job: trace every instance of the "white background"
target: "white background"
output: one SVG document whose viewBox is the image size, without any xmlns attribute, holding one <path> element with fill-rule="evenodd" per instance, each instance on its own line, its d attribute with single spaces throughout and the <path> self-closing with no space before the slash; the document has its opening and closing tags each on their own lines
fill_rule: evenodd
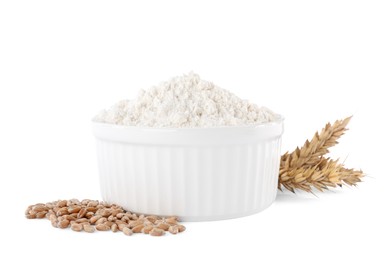
<svg viewBox="0 0 390 260">
<path fill-rule="evenodd" d="M 1 242 L 0 257 L 50 259 L 121 257 L 132 259 L 152 258 L 189 259 L 233 258 L 248 259 L 349 259 L 355 258 L 388 259 L 389 209 L 389 127 L 388 119 L 389 97 L 385 91 L 390 85 L 390 7 L 388 1 L 299 1 L 72 1 L 14 1 L 0 1 L 0 142 Z M 348 132 L 332 152 L 332 158 L 342 157 L 348 167 L 362 168 L 369 176 L 356 188 L 347 187 L 318 195 L 280 193 L 273 205 L 262 213 L 243 218 L 216 222 L 186 223 L 187 232 L 176 236 L 168 235 L 161 238 L 139 235 L 127 237 L 122 234 L 104 233 L 87 234 L 54 229 L 48 221 L 28 220 L 24 218 L 24 210 L 29 204 L 73 197 L 100 199 L 94 141 L 89 120 L 102 109 L 123 98 L 134 98 L 138 91 L 191 70 L 244 98 L 268 107 L 286 116 L 283 151 L 292 149 L 309 138 L 327 122 L 354 115 Z"/>
</svg>

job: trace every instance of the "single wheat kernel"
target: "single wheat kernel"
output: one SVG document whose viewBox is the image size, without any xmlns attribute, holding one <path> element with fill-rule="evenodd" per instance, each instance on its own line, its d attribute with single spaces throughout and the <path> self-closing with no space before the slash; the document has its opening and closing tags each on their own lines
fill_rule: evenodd
<svg viewBox="0 0 390 260">
<path fill-rule="evenodd" d="M 97 226 L 96 224 L 96 229 L 99 231 L 106 231 L 110 230 L 110 227 L 104 224 L 98 224 Z"/>
<path fill-rule="evenodd" d="M 72 213 L 69 215 L 75 218 L 77 218 L 78 213 Z"/>
<path fill-rule="evenodd" d="M 86 223 L 90 221 L 86 218 L 80 218 L 75 220 L 77 224 L 78 223 Z"/>
<path fill-rule="evenodd" d="M 154 224 L 156 222 L 157 218 L 156 216 L 147 216 L 146 219 L 150 222 Z"/>
<path fill-rule="evenodd" d="M 115 220 L 115 222 L 117 225 L 122 224 L 126 224 L 127 226 L 127 223 L 120 220 Z"/>
<path fill-rule="evenodd" d="M 95 222 L 97 223 L 95 224 L 102 224 L 106 222 L 107 222 L 107 218 L 103 217 L 101 218 Z"/>
<path fill-rule="evenodd" d="M 144 227 L 144 225 L 142 224 L 140 224 L 132 228 L 133 233 L 141 233 L 141 232 Z"/>
<path fill-rule="evenodd" d="M 74 205 L 76 205 L 80 204 L 80 201 L 77 199 L 72 199 L 68 201 L 70 203 Z"/>
<path fill-rule="evenodd" d="M 180 232 L 182 232 L 186 230 L 185 226 L 184 226 L 180 224 L 178 225 L 177 225 L 179 233 Z"/>
<path fill-rule="evenodd" d="M 25 216 L 27 217 L 25 218 L 30 219 L 35 219 L 36 217 L 36 215 L 32 215 L 30 214 Z"/>
<path fill-rule="evenodd" d="M 112 211 L 111 212 L 111 216 L 115 217 L 117 214 L 122 213 L 123 210 L 121 209 L 116 209 Z"/>
<path fill-rule="evenodd" d="M 50 209 L 54 208 L 55 204 L 54 206 L 54 203 L 53 203 L 47 202 L 49 203 L 45 203 L 45 206 L 49 209 Z"/>
<path fill-rule="evenodd" d="M 106 225 L 110 227 L 115 223 L 111 221 L 108 221 L 104 223 Z"/>
<path fill-rule="evenodd" d="M 93 224 L 94 224 L 101 218 L 103 217 L 99 215 L 94 215 L 96 216 L 92 216 L 90 219 L 90 223 Z"/>
<path fill-rule="evenodd" d="M 175 217 L 170 217 L 166 219 L 165 222 L 170 225 L 176 225 L 177 223 L 177 218 Z"/>
<path fill-rule="evenodd" d="M 144 233 L 145 234 L 149 234 L 150 232 L 154 227 L 153 225 L 148 225 L 146 226 L 142 229 L 143 234 Z"/>
<path fill-rule="evenodd" d="M 118 224 L 118 229 L 121 231 L 123 231 L 124 228 L 129 226 L 126 225 L 128 224 Z"/>
<path fill-rule="evenodd" d="M 63 201 L 59 201 L 56 205 L 56 207 L 61 208 L 65 207 L 67 204 L 67 200 L 61 200 Z"/>
<path fill-rule="evenodd" d="M 168 230 L 171 234 L 177 234 L 179 231 L 179 229 L 177 225 L 172 225 L 174 226 L 170 226 Z"/>
<path fill-rule="evenodd" d="M 45 218 L 45 217 L 47 213 L 47 211 L 41 211 L 36 213 L 36 218 L 42 219 L 40 218 Z"/>
<path fill-rule="evenodd" d="M 129 217 L 128 216 L 124 216 L 120 219 L 125 222 L 130 222 L 131 221 Z"/>
<path fill-rule="evenodd" d="M 113 232 L 117 232 L 118 230 L 118 225 L 114 223 L 111 225 L 111 231 Z"/>
<path fill-rule="evenodd" d="M 99 210 L 95 207 L 88 207 L 86 208 L 87 212 L 91 212 L 96 213 L 97 210 Z"/>
<path fill-rule="evenodd" d="M 83 227 L 82 224 L 74 223 L 71 224 L 71 229 L 74 231 L 78 232 L 82 231 Z"/>
<path fill-rule="evenodd" d="M 99 204 L 99 202 L 95 200 L 91 201 L 87 204 L 87 207 L 97 207 Z"/>
<path fill-rule="evenodd" d="M 81 204 L 85 206 L 89 204 L 88 203 L 91 201 L 88 199 L 83 199 L 81 202 Z"/>
<path fill-rule="evenodd" d="M 55 214 L 53 214 L 49 216 L 49 220 L 52 221 L 57 221 L 57 218 Z"/>
<path fill-rule="evenodd" d="M 81 209 L 81 207 L 76 205 L 75 206 L 71 206 L 68 208 L 68 212 L 71 214 L 75 213 L 79 213 L 79 212 Z"/>
<path fill-rule="evenodd" d="M 125 235 L 129 236 L 133 234 L 133 232 L 130 228 L 126 227 L 124 227 L 123 230 L 122 230 Z"/>
<path fill-rule="evenodd" d="M 63 220 L 59 222 L 58 221 L 57 227 L 64 229 L 64 228 L 68 228 L 70 223 L 70 221 L 65 219 L 66 220 Z"/>
<path fill-rule="evenodd" d="M 68 213 L 68 208 L 67 207 L 64 207 L 60 208 L 57 212 L 57 216 L 67 215 L 69 212 Z"/>
<path fill-rule="evenodd" d="M 50 210 L 46 213 L 45 217 L 48 219 L 49 219 L 50 215 L 54 213 Z"/>
<path fill-rule="evenodd" d="M 100 214 L 104 217 L 107 217 L 111 215 L 111 210 L 107 209 L 102 209 Z"/>
<path fill-rule="evenodd" d="M 139 220 L 135 220 L 137 221 L 130 221 L 129 223 L 129 227 L 132 228 L 141 224 L 143 224 L 143 221 Z M 122 220 L 123 222 L 123 219 Z"/>
<path fill-rule="evenodd" d="M 96 232 L 95 231 L 95 230 L 94 226 L 87 224 L 83 224 L 83 228 L 85 232 L 90 233 Z"/>
<path fill-rule="evenodd" d="M 37 212 L 47 211 L 49 209 L 44 205 L 37 205 L 32 208 L 35 212 Z"/>
<path fill-rule="evenodd" d="M 156 226 L 156 227 L 165 231 L 169 231 L 168 230 L 170 226 L 169 224 L 165 223 L 161 223 Z"/>
<path fill-rule="evenodd" d="M 65 219 L 66 219 L 70 221 L 75 221 L 76 219 L 76 218 L 70 215 L 64 215 Z"/>
<path fill-rule="evenodd" d="M 57 221 L 53 220 L 55 221 L 51 221 L 51 225 L 56 228 L 57 228 Z"/>
<path fill-rule="evenodd" d="M 161 236 L 165 234 L 165 231 L 161 229 L 157 228 L 153 228 L 150 232 L 149 234 L 152 236 Z"/>
<path fill-rule="evenodd" d="M 159 219 L 157 220 L 156 220 L 154 224 L 157 225 L 162 224 L 160 223 L 164 223 L 164 220 L 163 219 Z"/>
<path fill-rule="evenodd" d="M 85 215 L 85 217 L 89 219 L 94 216 L 94 213 L 92 212 L 87 212 Z"/>
<path fill-rule="evenodd" d="M 86 208 L 81 208 L 79 212 L 78 213 L 77 218 L 83 218 L 86 214 L 87 212 Z"/>
<path fill-rule="evenodd" d="M 26 216 L 30 214 L 30 210 L 31 211 L 33 206 L 28 206 L 28 207 L 25 212 L 25 214 Z"/>
</svg>

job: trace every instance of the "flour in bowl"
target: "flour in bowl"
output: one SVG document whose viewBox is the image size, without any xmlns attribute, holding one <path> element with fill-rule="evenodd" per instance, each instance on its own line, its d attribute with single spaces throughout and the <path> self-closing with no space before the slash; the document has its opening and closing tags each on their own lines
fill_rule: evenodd
<svg viewBox="0 0 390 260">
<path fill-rule="evenodd" d="M 278 120 L 281 116 L 264 107 L 261 107 L 240 98 L 226 90 L 219 87 L 210 82 L 200 79 L 199 75 L 190 72 L 189 74 L 172 78 L 171 80 L 164 82 L 147 90 L 142 90 L 136 100 L 122 100 L 109 109 L 103 111 L 94 118 L 94 122 L 147 127 L 171 127 L 175 128 L 198 127 L 237 126 L 260 124 Z"/>
</svg>

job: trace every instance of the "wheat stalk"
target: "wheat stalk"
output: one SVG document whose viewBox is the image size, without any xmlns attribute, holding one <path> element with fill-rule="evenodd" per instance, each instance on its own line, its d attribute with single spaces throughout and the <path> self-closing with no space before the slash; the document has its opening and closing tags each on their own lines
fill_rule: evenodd
<svg viewBox="0 0 390 260">
<path fill-rule="evenodd" d="M 343 120 L 338 120 L 333 124 L 328 123 L 319 134 L 317 131 L 311 141 L 307 140 L 302 148 L 297 148 L 291 153 L 285 153 L 281 158 L 278 189 L 282 189 L 282 186 L 293 193 L 297 188 L 308 192 L 312 192 L 312 188 L 322 191 L 331 187 L 341 186 L 344 184 L 354 186 L 360 181 L 364 175 L 362 171 L 358 170 L 345 168 L 343 164 L 338 162 L 338 160 L 332 160 L 323 156 L 329 152 L 329 148 L 337 144 L 337 140 L 344 134 L 347 129 L 346 127 L 352 117 L 348 117 Z"/>
</svg>

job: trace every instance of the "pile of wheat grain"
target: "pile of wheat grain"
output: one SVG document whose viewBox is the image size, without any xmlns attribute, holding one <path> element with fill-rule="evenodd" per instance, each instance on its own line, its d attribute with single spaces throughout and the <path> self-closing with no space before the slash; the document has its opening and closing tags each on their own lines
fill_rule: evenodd
<svg viewBox="0 0 390 260">
<path fill-rule="evenodd" d="M 164 235 L 167 231 L 174 235 L 185 230 L 185 227 L 179 223 L 177 217 L 168 217 L 166 218 L 152 215 L 148 216 L 140 215 L 127 211 L 118 205 L 86 199 L 81 201 L 74 199 L 69 200 L 61 200 L 45 203 L 40 203 L 29 206 L 26 210 L 25 214 L 28 219 L 42 218 L 46 218 L 50 220 L 53 227 L 64 229 L 69 227 L 74 231 L 78 232 L 83 231 L 91 233 L 96 230 L 101 231 L 108 231 L 110 230 L 114 232 L 121 231 L 128 236 L 134 233 L 140 233 L 149 234 L 153 236 L 159 236 Z"/>
</svg>

